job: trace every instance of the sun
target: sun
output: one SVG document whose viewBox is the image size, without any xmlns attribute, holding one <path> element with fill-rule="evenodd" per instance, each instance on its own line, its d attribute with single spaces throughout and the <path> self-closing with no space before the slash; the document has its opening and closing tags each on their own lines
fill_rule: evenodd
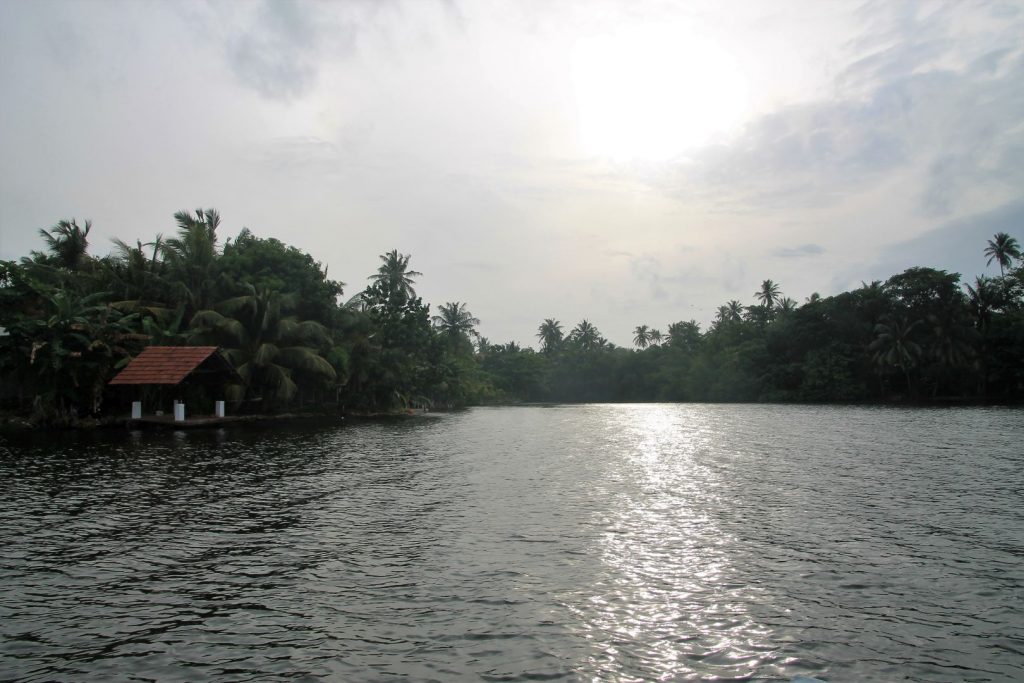
<svg viewBox="0 0 1024 683">
<path fill-rule="evenodd" d="M 648 25 L 580 39 L 575 43 L 572 53 L 572 73 L 576 98 L 580 141 L 587 153 L 620 161 L 663 161 L 677 157 L 739 127 L 747 113 L 747 89 L 744 77 L 734 58 L 717 43 L 676 25 L 652 26 Z"/>
</svg>

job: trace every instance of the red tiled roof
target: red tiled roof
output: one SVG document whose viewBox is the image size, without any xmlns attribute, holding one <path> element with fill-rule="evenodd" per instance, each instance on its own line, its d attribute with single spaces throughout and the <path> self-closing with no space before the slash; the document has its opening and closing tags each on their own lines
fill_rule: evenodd
<svg viewBox="0 0 1024 683">
<path fill-rule="evenodd" d="M 216 346 L 177 347 L 150 346 L 145 349 L 124 368 L 109 384 L 177 385 L 208 358 L 218 350 Z"/>
</svg>

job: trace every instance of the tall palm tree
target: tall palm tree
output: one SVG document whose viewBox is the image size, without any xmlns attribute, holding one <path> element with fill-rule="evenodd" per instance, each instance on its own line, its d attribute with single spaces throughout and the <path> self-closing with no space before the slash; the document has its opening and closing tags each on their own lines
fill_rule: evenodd
<svg viewBox="0 0 1024 683">
<path fill-rule="evenodd" d="M 542 344 L 542 351 L 548 353 L 555 351 L 562 345 L 563 339 L 563 333 L 560 321 L 548 317 L 539 327 L 537 335 Z"/>
<path fill-rule="evenodd" d="M 45 241 L 51 261 L 57 266 L 72 271 L 80 270 L 87 258 L 88 240 L 88 235 L 92 227 L 92 222 L 86 219 L 84 227 L 77 226 L 76 219 L 70 221 L 62 220 L 48 230 L 40 229 L 39 234 Z"/>
<path fill-rule="evenodd" d="M 974 288 L 969 284 L 965 284 L 968 294 L 968 302 L 975 319 L 976 328 L 983 333 L 987 328 L 994 310 L 1000 308 L 1003 303 L 1002 293 L 990 277 L 978 276 L 975 280 Z"/>
<path fill-rule="evenodd" d="M 189 315 L 207 308 L 211 305 L 217 274 L 217 261 L 219 254 L 216 231 L 220 223 L 219 213 L 213 209 L 204 210 L 200 208 L 193 214 L 186 211 L 178 211 L 174 216 L 179 227 L 177 235 L 163 242 L 162 251 L 170 272 L 179 288 L 180 297 L 185 301 Z"/>
<path fill-rule="evenodd" d="M 754 295 L 764 308 L 769 309 L 773 308 L 775 304 L 781 301 L 781 293 L 778 284 L 769 279 L 762 282 L 761 289 L 757 292 Z"/>
<path fill-rule="evenodd" d="M 742 319 L 744 310 L 742 304 L 736 300 L 730 300 L 725 305 L 727 315 L 729 321 L 737 322 Z"/>
<path fill-rule="evenodd" d="M 649 334 L 650 340 L 651 345 L 660 345 L 663 339 L 663 336 L 660 330 L 656 329 L 651 329 Z"/>
<path fill-rule="evenodd" d="M 423 275 L 420 272 L 409 270 L 410 255 L 399 254 L 396 249 L 379 256 L 382 263 L 377 273 L 368 278 L 386 299 L 396 296 L 408 301 L 415 297 L 415 291 L 413 287 L 414 278 Z"/>
<path fill-rule="evenodd" d="M 869 346 L 869 350 L 873 351 L 873 360 L 881 368 L 898 367 L 904 375 L 907 385 L 908 394 L 913 394 L 910 371 L 917 363 L 922 354 L 921 347 L 910 337 L 915 328 L 921 324 L 920 320 L 907 324 L 905 320 L 892 319 L 887 323 L 878 323 L 875 328 L 875 338 Z"/>
<path fill-rule="evenodd" d="M 132 309 L 160 307 L 170 301 L 169 285 L 164 276 L 167 266 L 160 258 L 163 246 L 162 235 L 158 235 L 153 242 L 143 243 L 139 239 L 134 247 L 116 238 L 112 240 L 115 245 L 115 253 L 104 261 L 111 279 L 117 286 L 114 294 L 121 299 L 119 307 L 123 310 L 127 307 Z M 151 255 L 147 256 L 143 247 L 152 247 Z"/>
<path fill-rule="evenodd" d="M 650 333 L 647 325 L 639 325 L 634 330 L 634 344 L 640 349 L 644 349 L 648 347 L 650 343 Z"/>
<path fill-rule="evenodd" d="M 271 406 L 278 407 L 290 403 L 299 391 L 299 380 L 308 379 L 315 383 L 335 380 L 337 376 L 333 367 L 320 353 L 333 342 L 325 326 L 313 321 L 299 321 L 284 314 L 294 305 L 293 297 L 265 289 L 259 290 L 246 284 L 246 294 L 219 302 L 214 308 L 198 312 L 192 319 L 193 341 L 215 341 L 225 348 L 225 354 L 245 381 L 249 397 L 261 399 Z M 240 391 L 234 391 L 231 398 L 240 399 Z"/>
<path fill-rule="evenodd" d="M 439 306 L 440 315 L 433 316 L 433 322 L 436 328 L 445 336 L 451 340 L 462 340 L 476 335 L 474 327 L 480 324 L 480 320 L 472 316 L 464 303 L 456 302 L 450 302 Z"/>
<path fill-rule="evenodd" d="M 604 341 L 596 327 L 588 321 L 584 319 L 573 329 L 569 336 L 569 340 L 578 345 L 581 349 L 589 351 L 597 348 L 602 345 Z"/>
<path fill-rule="evenodd" d="M 1022 258 L 1021 248 L 1017 240 L 1004 232 L 995 233 L 993 240 L 988 240 L 984 254 L 989 257 L 987 265 L 991 264 L 993 260 L 997 261 L 1000 267 L 1000 275 L 1003 276 L 1006 268 L 1011 267 L 1014 261 Z"/>
</svg>

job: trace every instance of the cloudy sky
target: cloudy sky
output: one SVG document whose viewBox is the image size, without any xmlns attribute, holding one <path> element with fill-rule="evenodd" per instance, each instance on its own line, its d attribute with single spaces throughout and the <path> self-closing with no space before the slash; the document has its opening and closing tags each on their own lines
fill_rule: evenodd
<svg viewBox="0 0 1024 683">
<path fill-rule="evenodd" d="M 815 291 L 829 295 L 919 264 L 975 275 L 988 271 L 981 249 L 996 230 L 1024 238 L 1024 2 L 629 2 L 578 1 L 122 2 L 2 0 L 0 9 L 0 260 L 19 257 L 41 246 L 37 231 L 67 217 L 93 220 L 92 253 L 106 254 L 113 236 L 132 241 L 174 232 L 174 211 L 215 206 L 221 213 L 224 239 L 246 226 L 262 237 L 275 237 L 311 253 L 355 294 L 377 266 L 377 255 L 397 247 L 424 274 L 417 289 L 427 302 L 466 301 L 491 341 L 530 343 L 542 318 L 557 317 L 567 329 L 585 316 L 615 343 L 628 344 L 637 323 L 659 327 L 692 318 L 705 323 L 726 299 L 750 302 L 762 279 L 771 278 L 799 302 Z"/>
</svg>

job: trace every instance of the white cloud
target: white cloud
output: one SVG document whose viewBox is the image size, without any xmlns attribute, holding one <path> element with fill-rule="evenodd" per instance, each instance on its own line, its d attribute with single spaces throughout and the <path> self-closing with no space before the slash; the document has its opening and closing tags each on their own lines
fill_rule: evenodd
<svg viewBox="0 0 1024 683">
<path fill-rule="evenodd" d="M 286 2 L 276 3 L 0 3 L 0 81 L 6 94 L 0 129 L 0 258 L 15 258 L 39 246 L 36 231 L 63 218 L 94 219 L 94 253 L 104 253 L 109 236 L 132 240 L 172 231 L 174 210 L 215 205 L 225 218 L 225 238 L 244 226 L 308 250 L 355 291 L 375 267 L 377 254 L 395 248 L 411 254 L 428 302 L 467 301 L 489 338 L 530 343 L 541 319 L 554 316 L 570 327 L 586 316 L 614 341 L 627 344 L 634 325 L 712 318 L 716 306 L 732 297 L 747 302 L 762 279 L 770 276 L 795 298 L 846 287 L 903 263 L 918 249 L 936 266 L 957 269 L 970 216 L 987 230 L 1017 202 L 1024 177 L 1024 58 L 1024 14 L 1019 3 L 702 3 L 684 5 L 603 1 L 571 3 Z M 667 163 L 600 159 L 582 146 L 571 59 L 576 42 L 626 25 L 635 37 L 651 25 L 676 26 L 730 56 L 746 81 L 749 105 L 736 129 Z"/>
</svg>

